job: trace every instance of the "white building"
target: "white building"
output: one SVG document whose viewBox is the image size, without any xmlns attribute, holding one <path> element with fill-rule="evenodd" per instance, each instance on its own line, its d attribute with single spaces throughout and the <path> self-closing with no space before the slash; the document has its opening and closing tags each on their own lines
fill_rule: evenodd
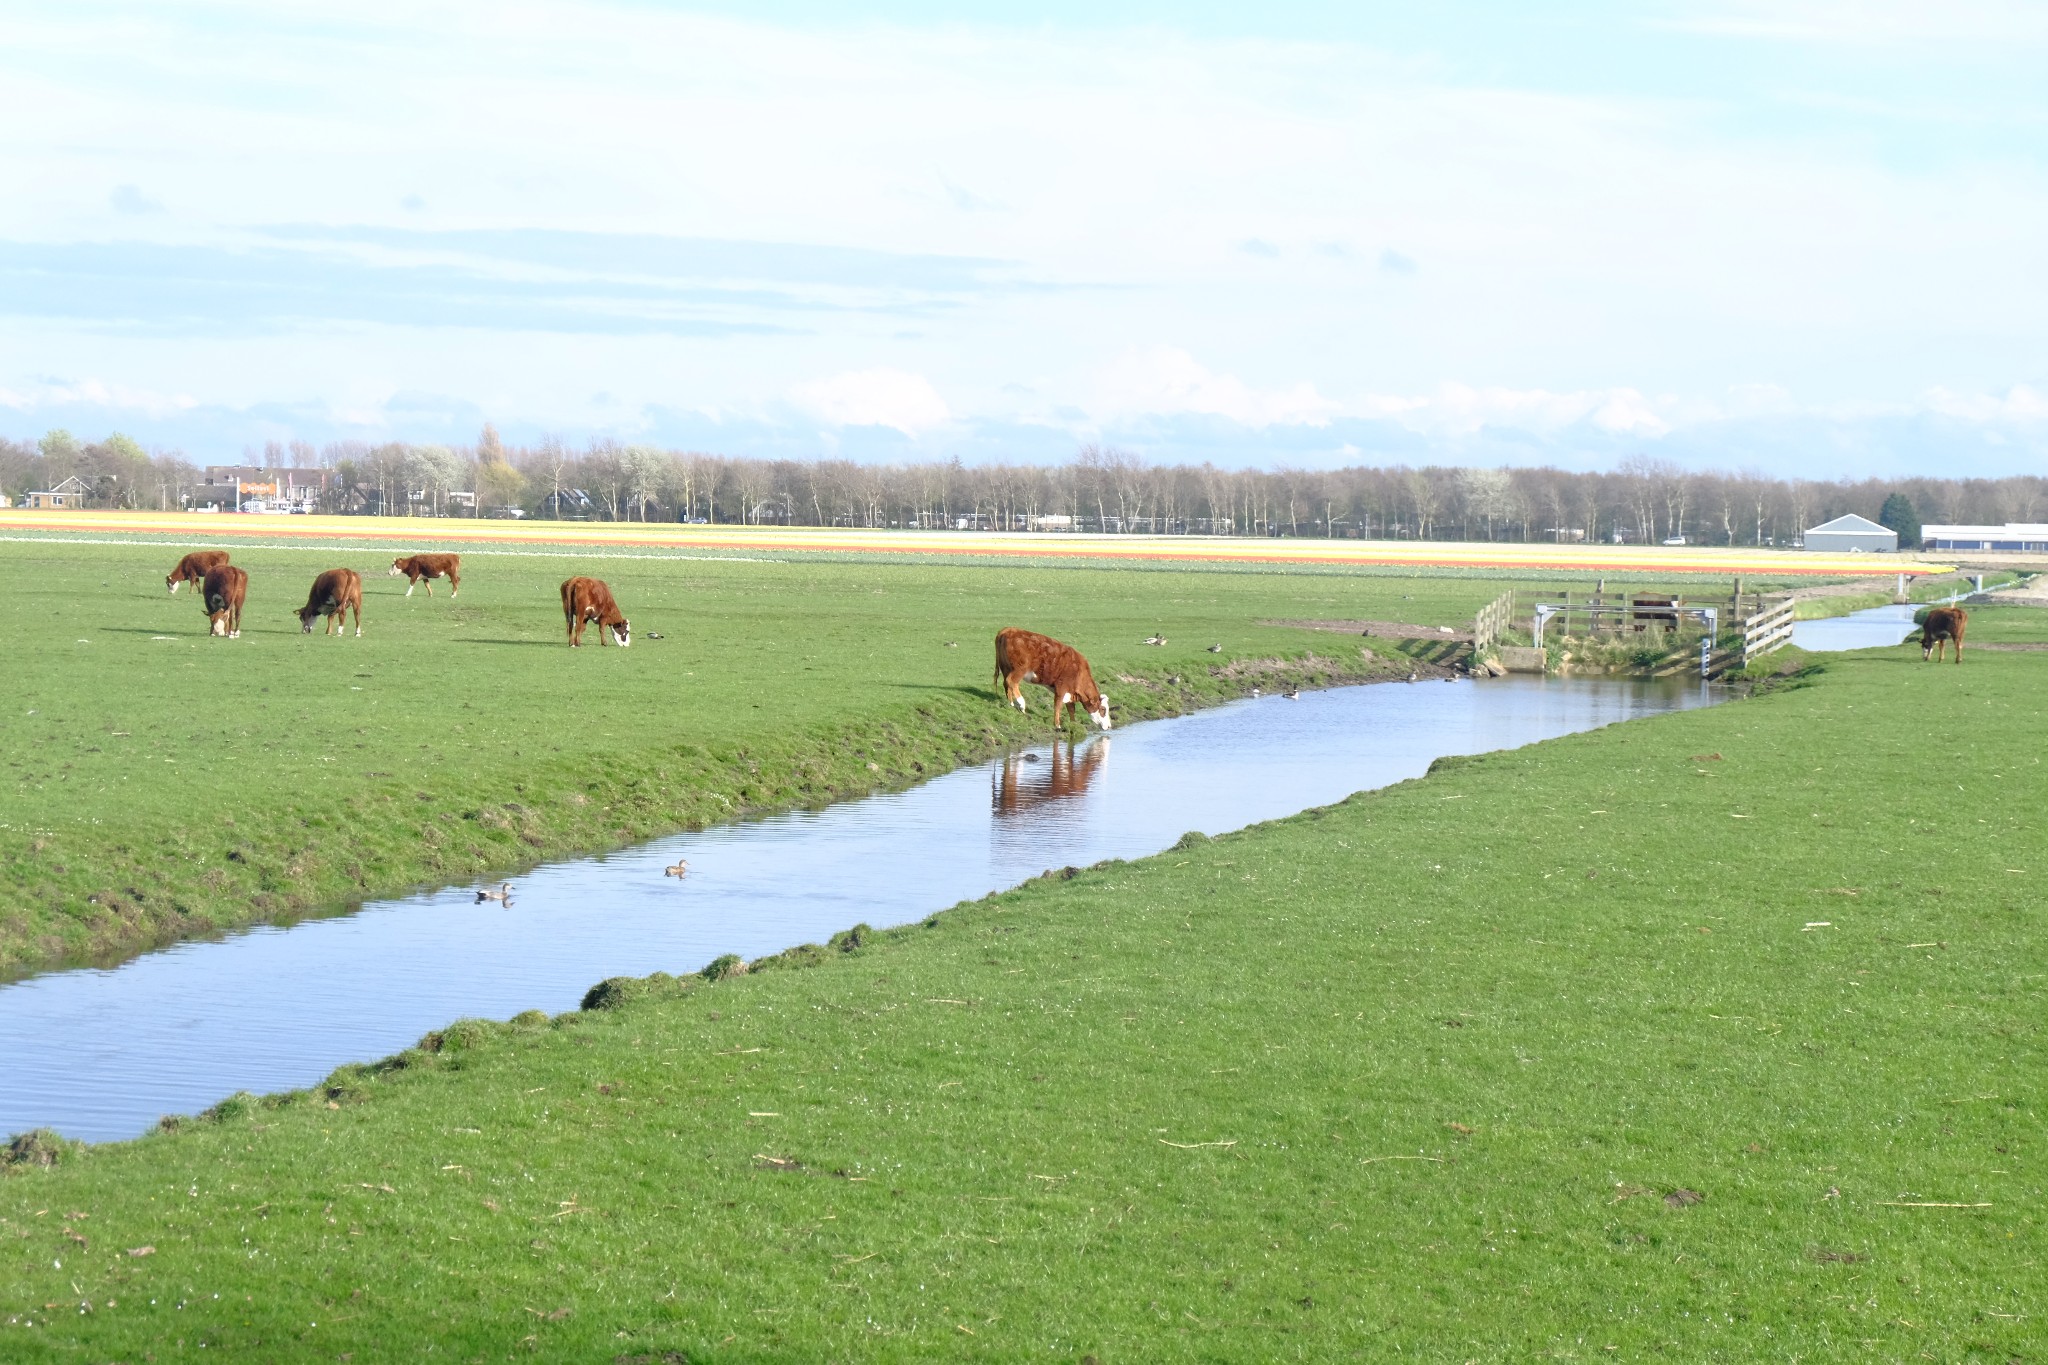
<svg viewBox="0 0 2048 1365">
<path fill-rule="evenodd" d="M 1932 550 L 2048 552 L 2048 523 L 2008 523 L 2003 525 L 1924 525 L 1922 529 L 1923 546 Z"/>
<path fill-rule="evenodd" d="M 1897 550 L 1897 533 L 1860 515 L 1847 514 L 1806 531 L 1804 535 L 1804 548 L 1809 551 L 1836 553 L 1877 552 L 1889 553 Z"/>
</svg>

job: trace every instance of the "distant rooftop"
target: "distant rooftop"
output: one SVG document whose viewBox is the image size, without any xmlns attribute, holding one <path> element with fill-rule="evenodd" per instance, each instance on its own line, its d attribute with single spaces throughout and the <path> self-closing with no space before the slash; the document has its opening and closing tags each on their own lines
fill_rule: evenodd
<svg viewBox="0 0 2048 1365">
<path fill-rule="evenodd" d="M 1829 532 L 1841 533 L 1888 534 L 1891 529 L 1856 514 L 1846 514 L 1823 524 L 1809 529 L 1807 535 Z"/>
</svg>

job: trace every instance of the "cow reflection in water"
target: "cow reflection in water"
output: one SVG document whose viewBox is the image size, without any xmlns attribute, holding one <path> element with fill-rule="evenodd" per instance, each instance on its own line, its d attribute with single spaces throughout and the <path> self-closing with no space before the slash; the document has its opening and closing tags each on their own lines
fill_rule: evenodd
<svg viewBox="0 0 2048 1365">
<path fill-rule="evenodd" d="M 1111 744 L 1105 735 L 1084 746 L 1058 739 L 1052 741 L 1049 758 L 1036 750 L 1007 755 L 992 781 L 992 805 L 998 818 L 1025 814 L 1040 806 L 1083 794 L 1105 765 Z"/>
</svg>

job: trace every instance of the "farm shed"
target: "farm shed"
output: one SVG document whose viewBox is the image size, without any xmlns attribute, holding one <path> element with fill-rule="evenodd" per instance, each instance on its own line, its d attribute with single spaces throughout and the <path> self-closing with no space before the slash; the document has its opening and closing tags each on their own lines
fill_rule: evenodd
<svg viewBox="0 0 2048 1365">
<path fill-rule="evenodd" d="M 1897 550 L 1897 532 L 1856 514 L 1848 514 L 1807 530 L 1804 535 L 1804 548 L 1809 551 L 1836 553 L 1865 552 L 1893 552 Z"/>
<path fill-rule="evenodd" d="M 1929 525 L 1922 527 L 1923 545 L 1932 550 L 2039 552 L 2048 551 L 2048 523 L 2009 523 L 2002 525 Z"/>
</svg>

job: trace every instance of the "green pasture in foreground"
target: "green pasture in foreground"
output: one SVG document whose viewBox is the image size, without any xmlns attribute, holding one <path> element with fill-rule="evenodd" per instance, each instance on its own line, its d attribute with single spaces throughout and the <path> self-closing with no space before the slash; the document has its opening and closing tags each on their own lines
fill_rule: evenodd
<svg viewBox="0 0 2048 1365">
<path fill-rule="evenodd" d="M 1833 659 L 1811 684 L 1452 764 L 1426 779 L 1152 858 L 1034 882 L 859 945 L 793 954 L 736 978 L 613 990 L 615 1009 L 452 1026 L 381 1068 L 347 1068 L 315 1093 L 228 1103 L 208 1119 L 0 1178 L 0 1357 L 11 1361 L 264 1359 L 665 1361 L 1422 1359 L 2035 1361 L 2046 1355 L 2042 1125 L 2048 934 L 2040 909 L 2048 656 L 1975 649 L 1961 668 L 1924 665 L 1911 646 Z M 1973 641 L 2042 637 L 2035 613 L 1974 612 Z"/>
<path fill-rule="evenodd" d="M 65 957 L 98 956 L 433 883 L 514 870 L 535 858 L 610 847 L 760 809 L 812 804 L 937 772 L 1038 731 L 1049 713 L 1040 689 L 1027 719 L 999 708 L 990 684 L 994 631 L 1014 623 L 1055 633 L 1087 651 L 1122 720 L 1179 709 L 1248 685 L 1210 672 L 1239 658 L 1319 652 L 1336 671 L 1360 673 L 1357 639 L 1256 626 L 1261 618 L 1360 618 L 1426 623 L 1466 621 L 1499 587 L 1481 582 L 1269 574 L 630 559 L 468 553 L 461 596 L 405 594 L 376 551 L 235 548 L 252 579 L 242 639 L 212 639 L 190 590 L 169 598 L 161 585 L 179 548 L 46 543 L 0 546 L 0 627 L 9 643 L 0 755 L 0 975 Z M 565 646 L 557 584 L 585 568 L 609 580 L 636 628 L 633 648 Z M 300 635 L 295 612 L 316 572 L 342 563 L 365 573 L 365 636 Z M 1167 647 L 1139 645 L 1160 630 Z"/>
</svg>

